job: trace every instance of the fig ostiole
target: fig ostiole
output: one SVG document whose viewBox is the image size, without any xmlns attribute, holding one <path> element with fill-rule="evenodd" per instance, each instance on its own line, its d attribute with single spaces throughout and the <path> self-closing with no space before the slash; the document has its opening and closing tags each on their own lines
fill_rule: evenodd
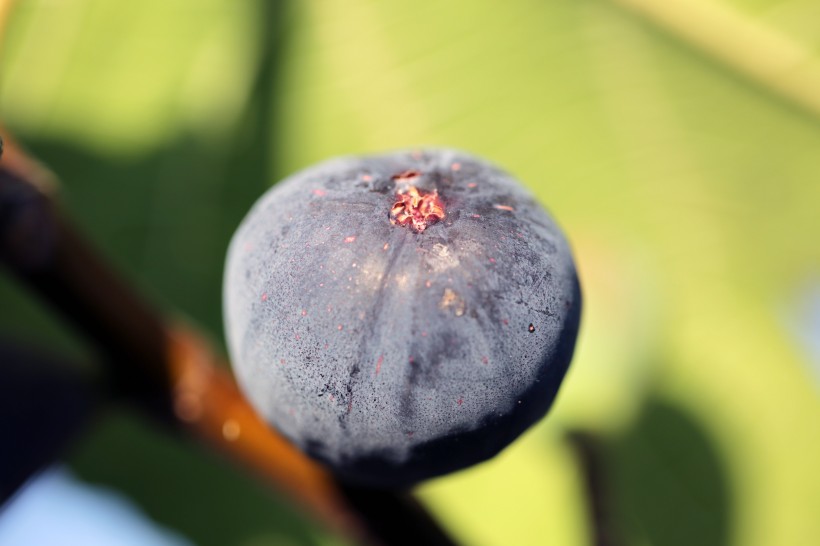
<svg viewBox="0 0 820 546">
<path fill-rule="evenodd" d="M 580 290 L 569 245 L 551 217 L 514 178 L 490 164 L 462 152 L 444 149 L 333 159 L 298 173 L 273 186 L 251 209 L 233 238 L 228 253 L 224 285 L 224 308 L 228 346 L 239 384 L 259 415 L 305 452 L 326 464 L 344 481 L 373 487 L 402 487 L 483 461 L 495 455 L 547 412 L 571 361 L 582 307 Z"/>
</svg>

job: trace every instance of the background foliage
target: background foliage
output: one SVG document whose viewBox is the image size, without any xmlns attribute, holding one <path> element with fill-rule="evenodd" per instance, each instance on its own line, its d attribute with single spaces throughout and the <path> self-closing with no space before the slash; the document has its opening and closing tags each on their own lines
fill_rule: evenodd
<svg viewBox="0 0 820 546">
<path fill-rule="evenodd" d="M 820 7 L 810 0 L 579 0 L 488 2 L 321 0 L 290 2 L 31 0 L 19 2 L 6 27 L 0 67 L 0 118 L 63 181 L 62 200 L 87 233 L 155 302 L 192 318 L 221 340 L 220 287 L 223 256 L 231 233 L 254 199 L 283 175 L 332 155 L 424 146 L 453 146 L 486 156 L 517 174 L 562 223 L 574 245 L 585 291 L 585 316 L 576 359 L 552 415 L 494 461 L 421 486 L 420 493 L 458 537 L 471 544 L 585 544 L 590 539 L 579 470 L 564 437 L 567 429 L 588 430 L 603 439 L 622 529 L 632 544 L 808 544 L 820 542 L 820 427 L 820 318 L 820 109 L 800 97 L 820 95 Z M 155 431 L 124 410 L 109 411 L 70 455 L 71 466 L 85 479 L 118 488 L 134 499 L 150 516 L 201 544 L 338 544 L 339 539 L 311 526 L 281 500 L 189 442 Z M 93 360 L 93 354 L 5 277 L 0 279 L 0 333 L 49 344 L 79 360 Z M 755 56 L 765 42 L 770 58 Z M 755 69 L 779 65 L 780 73 Z"/>
</svg>

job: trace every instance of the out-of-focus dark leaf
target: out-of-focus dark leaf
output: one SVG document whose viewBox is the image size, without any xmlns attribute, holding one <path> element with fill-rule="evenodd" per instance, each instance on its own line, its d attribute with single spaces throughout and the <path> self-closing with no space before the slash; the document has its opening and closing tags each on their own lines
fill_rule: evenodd
<svg viewBox="0 0 820 546">
<path fill-rule="evenodd" d="M 606 468 L 611 473 L 608 488 L 612 494 L 613 510 L 632 544 L 723 546 L 732 543 L 735 507 L 729 473 L 724 458 L 697 420 L 678 407 L 659 400 L 650 400 L 635 424 L 605 449 Z"/>
</svg>

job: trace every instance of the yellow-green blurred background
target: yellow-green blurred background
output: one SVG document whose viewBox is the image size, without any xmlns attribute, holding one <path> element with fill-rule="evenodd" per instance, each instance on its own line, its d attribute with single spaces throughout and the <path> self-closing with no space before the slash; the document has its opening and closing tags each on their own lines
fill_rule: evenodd
<svg viewBox="0 0 820 546">
<path fill-rule="evenodd" d="M 220 1 L 216 0 L 20 0 L 8 14 L 0 51 L 0 121 L 60 176 L 62 202 L 88 235 L 154 301 L 199 323 L 221 342 L 220 289 L 223 255 L 232 231 L 256 197 L 285 174 L 330 156 L 426 146 L 457 147 L 484 156 L 518 175 L 562 224 L 575 250 L 585 298 L 582 330 L 572 368 L 550 416 L 490 463 L 422 485 L 418 492 L 458 539 L 474 545 L 589 544 L 592 538 L 580 468 L 565 438 L 570 429 L 595 434 L 603 444 L 614 516 L 628 545 L 820 545 L 820 53 L 820 3 L 815 0 L 399 0 Z M 236 469 L 184 439 L 169 437 L 126 411 L 109 411 L 73 449 L 68 462 L 81 479 L 119 490 L 155 521 L 201 545 L 344 544 Z M 0 280 L 0 334 L 47 344 L 81 361 L 89 351 L 5 275 Z"/>
</svg>

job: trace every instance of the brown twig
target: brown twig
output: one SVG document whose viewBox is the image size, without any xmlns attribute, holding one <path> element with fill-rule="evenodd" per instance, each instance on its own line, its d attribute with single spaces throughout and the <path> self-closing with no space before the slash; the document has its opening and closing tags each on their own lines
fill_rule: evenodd
<svg viewBox="0 0 820 546">
<path fill-rule="evenodd" d="M 50 197 L 32 181 L 41 176 L 35 162 L 14 156 L 23 152 L 8 147 L 0 165 L 0 260 L 99 349 L 113 380 L 115 390 L 163 422 L 176 424 L 246 467 L 266 477 L 330 527 L 359 542 L 374 544 L 403 544 L 450 545 L 452 541 L 421 506 L 404 492 L 362 490 L 343 486 L 323 467 L 307 458 L 257 417 L 207 344 L 191 329 L 170 324 L 138 296 L 101 258 L 58 211 Z M 384 507 L 392 508 L 391 519 L 385 520 Z"/>
</svg>

